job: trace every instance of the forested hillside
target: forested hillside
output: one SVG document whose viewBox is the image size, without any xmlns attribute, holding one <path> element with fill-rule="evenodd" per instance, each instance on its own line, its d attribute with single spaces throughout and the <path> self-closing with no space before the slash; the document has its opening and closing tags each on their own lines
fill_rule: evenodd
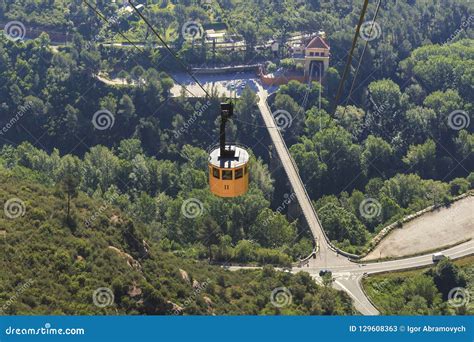
<svg viewBox="0 0 474 342">
<path fill-rule="evenodd" d="M 359 252 L 364 249 L 349 246 L 362 246 L 370 240 L 370 234 L 403 217 L 431 205 L 449 203 L 449 198 L 464 193 L 473 186 L 474 152 L 474 137 L 471 123 L 474 99 L 471 92 L 474 51 L 473 40 L 463 40 L 454 44 L 425 46 L 415 50 L 409 57 L 399 63 L 402 87 L 391 79 L 376 80 L 370 83 L 364 96 L 366 104 L 359 107 L 354 105 L 339 106 L 333 116 L 327 113 L 331 111 L 330 101 L 324 102 L 321 111 L 316 107 L 318 86 L 312 88 L 294 81 L 279 89 L 273 101 L 273 107 L 293 113 L 306 113 L 295 118 L 291 131 L 285 133 L 288 141 L 295 142 L 290 148 L 311 196 L 316 200 L 316 206 L 329 237 L 348 250 Z M 301 94 L 308 94 L 306 109 L 301 106 Z"/>
<path fill-rule="evenodd" d="M 364 286 L 377 305 L 381 309 L 383 314 L 398 315 L 402 314 L 413 315 L 430 315 L 443 314 L 472 315 L 474 311 L 474 305 L 464 299 L 462 294 L 453 303 L 452 288 L 461 289 L 465 294 L 472 290 L 474 283 L 474 269 L 471 257 L 454 262 L 447 260 L 442 261 L 434 267 L 417 270 L 377 275 L 364 280 Z M 446 301 L 451 298 L 451 305 Z"/>
<path fill-rule="evenodd" d="M 273 189 L 271 181 L 261 161 L 254 159 L 250 170 L 255 175 L 249 193 L 233 202 L 213 196 L 209 191 L 206 177 L 207 159 L 206 152 L 187 145 L 181 150 L 187 161 L 182 164 L 168 160 L 159 160 L 145 155 L 137 139 L 122 140 L 117 149 L 112 151 L 105 146 L 95 146 L 81 159 L 71 155 L 60 156 L 57 149 L 50 155 L 24 142 L 16 148 L 4 147 L 0 153 L 0 161 L 11 170 L 20 165 L 38 171 L 38 176 L 42 183 L 51 187 L 62 184 L 72 197 L 79 189 L 98 200 L 120 208 L 145 226 L 150 238 L 159 243 L 164 250 L 172 250 L 187 258 L 197 258 L 218 261 L 258 262 L 264 264 L 288 265 L 298 257 L 309 255 L 312 249 L 310 240 L 298 234 L 297 224 L 288 222 L 284 215 L 269 209 L 269 198 Z M 90 225 L 90 221 L 84 220 L 74 224 L 81 225 Z"/>
<path fill-rule="evenodd" d="M 117 207 L 92 199 L 83 192 L 78 192 L 72 201 L 70 218 L 67 214 L 67 198 L 69 194 L 62 184 L 43 186 L 44 175 L 19 166 L 9 170 L 0 166 L 1 197 L 8 197 L 13 195 L 24 200 L 22 204 L 18 201 L 9 208 L 10 216 L 0 215 L 0 226 L 7 228 L 2 233 L 1 245 L 0 314 L 45 314 L 63 315 L 109 314 L 188 315 L 192 314 L 219 315 L 293 314 L 342 315 L 353 313 L 350 298 L 345 294 L 325 286 L 316 285 L 308 274 L 302 273 L 295 275 L 276 271 L 270 266 L 261 270 L 233 272 L 165 252 L 155 243 L 144 225 L 128 217 Z M 286 288 L 285 292 L 277 293 L 281 288 Z"/>
<path fill-rule="evenodd" d="M 8 308 L 7 314 L 43 313 L 60 314 L 172 314 L 180 306 L 183 314 L 353 314 L 350 298 L 326 286 L 317 286 L 308 275 L 277 272 L 270 266 L 288 267 L 315 251 L 317 247 L 259 112 L 257 85 L 265 87 L 260 72 L 284 73 L 290 62 L 289 40 L 309 34 L 324 37 L 330 47 L 329 67 L 321 78 L 302 83 L 294 80 L 277 87 L 267 87 L 271 111 L 285 111 L 290 121 L 289 130 L 279 128 L 327 236 L 334 245 L 349 253 L 364 254 L 374 245 L 372 240 L 384 227 L 428 206 L 449 206 L 453 198 L 474 189 L 474 133 L 473 126 L 474 42 L 472 5 L 464 0 L 428 0 L 382 1 L 374 32 L 361 31 L 338 103 L 336 97 L 363 2 L 350 0 L 163 0 L 133 1 L 139 14 L 126 1 L 78 0 L 0 0 L 0 79 L 0 204 L 19 203 L 23 214 L 13 220 L 0 210 L 1 269 L 0 299 L 8 299 L 33 278 L 40 285 L 26 289 L 20 300 Z M 215 197 L 208 188 L 208 151 L 219 142 L 220 102 L 227 101 L 217 84 L 205 86 L 209 96 L 196 96 L 187 88 L 199 88 L 194 79 L 185 88 L 175 80 L 194 69 L 217 68 L 234 94 L 235 115 L 227 126 L 227 140 L 246 146 L 250 156 L 250 186 L 247 194 L 233 199 Z M 387 314 L 397 310 L 450 313 L 442 303 L 444 292 L 433 287 L 426 274 L 412 282 L 403 283 L 395 304 L 380 297 Z M 112 288 L 116 304 L 102 311 L 92 302 L 92 292 L 101 286 Z M 293 304 L 281 309 L 269 302 L 269 292 L 278 287 L 292 288 Z M 220 48 L 204 37 L 187 37 L 186 26 L 191 23 L 198 32 L 223 33 Z M 230 264 L 264 266 L 264 270 L 230 273 L 219 267 Z M 433 290 L 431 303 L 422 303 L 410 289 L 426 286 Z M 236 65 L 252 74 L 246 83 L 234 84 L 242 73 L 233 71 Z M 376 12 L 376 1 L 371 1 L 365 20 L 369 25 Z M 7 23 L 18 25 L 10 36 Z M 138 15 L 147 17 L 155 32 Z M 278 42 L 277 52 L 269 48 Z M 170 54 L 163 40 L 176 55 Z"/>
</svg>

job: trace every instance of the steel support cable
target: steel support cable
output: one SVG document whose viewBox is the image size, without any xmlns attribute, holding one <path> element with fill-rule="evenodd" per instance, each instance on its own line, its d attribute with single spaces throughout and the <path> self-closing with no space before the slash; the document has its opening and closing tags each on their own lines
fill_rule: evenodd
<svg viewBox="0 0 474 342">
<path fill-rule="evenodd" d="M 352 62 L 353 53 L 355 49 L 358 37 L 359 36 L 361 27 L 364 21 L 365 15 L 367 11 L 369 0 L 364 0 L 364 4 L 361 12 L 356 30 L 352 43 L 351 49 L 346 63 L 342 78 L 341 78 L 335 100 L 333 113 L 335 113 L 337 108 L 338 103 L 340 98 L 347 75 Z"/>
<path fill-rule="evenodd" d="M 111 25 L 110 21 L 105 16 L 87 1 L 86 0 L 82 0 L 84 4 L 86 4 L 91 10 L 95 12 L 98 17 L 103 20 L 108 24 Z M 136 48 L 136 49 L 142 53 L 145 53 L 145 51 L 134 43 L 126 36 L 121 32 L 117 29 L 117 33 L 126 40 L 130 44 Z M 171 75 L 167 73 L 170 78 L 176 83 L 186 90 L 188 93 L 194 97 L 198 97 L 196 95 L 189 90 L 182 84 L 178 81 Z"/>
<path fill-rule="evenodd" d="M 197 78 L 190 72 L 187 66 L 171 49 L 152 26 L 149 22 L 130 0 L 128 0 L 129 3 L 152 31 L 157 37 L 167 50 L 181 65 L 185 70 L 188 75 L 195 81 L 204 92 L 208 98 L 211 98 L 210 94 L 206 90 L 201 84 Z M 232 120 L 233 120 L 257 127 L 268 127 L 265 125 L 258 125 L 240 120 L 234 118 L 233 116 Z"/>
<path fill-rule="evenodd" d="M 369 39 L 366 39 L 366 43 L 365 44 L 361 55 L 359 59 L 358 65 L 356 69 L 347 100 L 345 101 L 345 105 L 343 115 L 344 117 L 347 107 L 347 105 L 350 99 L 355 85 L 359 70 L 361 66 L 367 47 L 368 47 Z M 378 15 L 382 0 L 378 0 L 375 13 L 372 22 L 368 36 L 371 37 L 375 23 L 376 19 Z"/>
<path fill-rule="evenodd" d="M 145 16 L 144 16 L 132 2 L 131 0 L 128 0 L 128 3 L 132 6 L 135 11 L 151 30 L 160 41 L 166 49 L 184 69 L 190 76 L 198 85 L 204 92 L 208 98 L 211 98 L 210 94 L 207 91 L 201 84 L 197 78 L 188 70 L 188 66 L 174 53 L 168 45 L 161 37 Z"/>
</svg>

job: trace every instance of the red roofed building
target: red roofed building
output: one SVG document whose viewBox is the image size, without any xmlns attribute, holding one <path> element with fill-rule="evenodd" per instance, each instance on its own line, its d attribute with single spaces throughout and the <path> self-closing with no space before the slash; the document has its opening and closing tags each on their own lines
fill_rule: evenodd
<svg viewBox="0 0 474 342">
<path fill-rule="evenodd" d="M 292 54 L 292 58 L 295 60 L 295 64 L 303 64 L 304 75 L 305 79 L 312 79 L 319 80 L 320 76 L 322 78 L 329 66 L 330 50 L 330 46 L 326 41 L 324 32 L 320 32 L 318 35 L 300 43 L 294 44 L 289 48 Z"/>
<path fill-rule="evenodd" d="M 294 60 L 295 68 L 286 71 L 284 76 L 270 76 L 262 75 L 262 80 L 266 84 L 282 84 L 286 83 L 290 80 L 297 80 L 301 82 L 314 81 L 322 82 L 325 74 L 329 66 L 330 54 L 330 47 L 326 40 L 324 32 L 320 31 L 317 36 L 305 37 L 301 38 L 298 42 L 295 42 L 289 46 L 290 57 Z"/>
</svg>

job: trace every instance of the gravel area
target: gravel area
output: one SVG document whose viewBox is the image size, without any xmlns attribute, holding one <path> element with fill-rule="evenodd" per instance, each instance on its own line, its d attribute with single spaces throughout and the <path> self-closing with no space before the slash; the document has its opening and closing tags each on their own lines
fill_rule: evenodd
<svg viewBox="0 0 474 342">
<path fill-rule="evenodd" d="M 470 196 L 452 204 L 449 208 L 440 208 L 417 218 L 407 223 L 400 229 L 395 229 L 371 252 L 363 260 L 369 260 L 390 257 L 399 257 L 416 254 L 450 245 L 453 245 L 469 238 L 474 238 L 474 196 Z"/>
</svg>

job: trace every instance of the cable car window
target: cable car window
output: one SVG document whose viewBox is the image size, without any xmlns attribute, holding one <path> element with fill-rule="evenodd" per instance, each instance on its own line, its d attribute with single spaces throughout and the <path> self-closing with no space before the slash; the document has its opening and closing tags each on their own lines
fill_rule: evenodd
<svg viewBox="0 0 474 342">
<path fill-rule="evenodd" d="M 219 171 L 219 169 L 215 168 L 213 168 L 213 176 L 218 179 L 220 178 Z"/>
<path fill-rule="evenodd" d="M 243 170 L 241 167 L 240 169 L 236 169 L 235 172 L 235 179 L 239 179 L 243 177 Z"/>
<path fill-rule="evenodd" d="M 233 172 L 230 170 L 225 170 L 223 171 L 222 172 L 222 179 L 225 180 L 231 180 L 233 179 L 232 174 Z"/>
</svg>

